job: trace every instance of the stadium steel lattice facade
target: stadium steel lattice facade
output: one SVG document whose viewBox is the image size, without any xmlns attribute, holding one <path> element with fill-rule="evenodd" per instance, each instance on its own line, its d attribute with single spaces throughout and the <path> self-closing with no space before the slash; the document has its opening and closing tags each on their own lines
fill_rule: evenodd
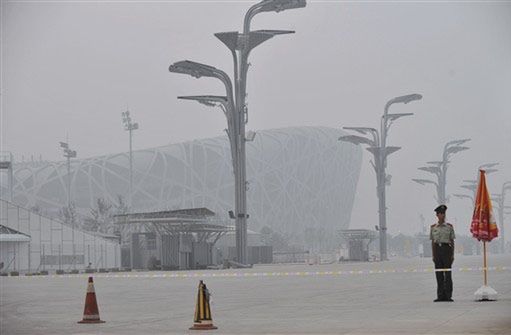
<svg viewBox="0 0 511 335">
<path fill-rule="evenodd" d="M 277 231 L 300 234 L 307 227 L 323 227 L 328 232 L 348 228 L 353 202 L 361 165 L 362 153 L 360 147 L 338 141 L 338 137 L 344 134 L 341 130 L 324 127 L 294 127 L 259 131 L 254 141 L 247 143 L 247 159 L 249 226 L 251 230 L 257 231 L 265 225 Z M 133 211 L 145 211 L 201 207 L 207 207 L 228 221 L 228 211 L 233 209 L 234 188 L 230 150 L 227 136 L 166 145 L 156 148 L 134 151 Z M 127 198 L 129 179 L 128 152 L 71 161 L 71 198 L 80 212 L 87 213 L 99 197 L 115 204 L 119 194 Z M 63 162 L 27 162 L 14 164 L 14 202 L 28 208 L 35 206 L 45 209 L 55 210 L 66 206 L 67 164 Z"/>
</svg>

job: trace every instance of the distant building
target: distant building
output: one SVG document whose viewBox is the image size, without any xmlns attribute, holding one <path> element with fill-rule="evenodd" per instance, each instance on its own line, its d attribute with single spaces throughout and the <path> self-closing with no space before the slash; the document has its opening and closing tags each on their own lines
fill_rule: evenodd
<svg viewBox="0 0 511 335">
<path fill-rule="evenodd" d="M 335 231 L 348 228 L 362 160 L 361 147 L 338 141 L 338 137 L 345 134 L 342 130 L 326 127 L 295 127 L 258 131 L 254 142 L 247 142 L 247 176 L 249 229 L 257 232 L 264 226 L 297 239 L 301 238 L 306 227 L 323 227 L 328 236 L 335 236 Z M 234 187 L 230 149 L 227 137 L 223 136 L 134 151 L 134 179 L 132 211 L 136 212 L 199 207 L 208 207 L 228 223 L 228 211 L 233 209 Z M 129 167 L 128 152 L 71 161 L 72 199 L 80 213 L 88 214 L 98 198 L 103 198 L 114 204 L 120 194 L 126 201 L 129 187 Z M 14 164 L 14 202 L 28 208 L 35 206 L 45 211 L 56 212 L 66 205 L 67 176 L 66 161 L 56 162 L 27 162 Z"/>
</svg>

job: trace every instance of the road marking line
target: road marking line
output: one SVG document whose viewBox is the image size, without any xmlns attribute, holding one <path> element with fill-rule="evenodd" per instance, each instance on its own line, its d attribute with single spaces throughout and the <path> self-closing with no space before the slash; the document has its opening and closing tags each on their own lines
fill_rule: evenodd
<svg viewBox="0 0 511 335">
<path fill-rule="evenodd" d="M 303 272 L 299 271 L 293 272 L 239 272 L 195 273 L 147 274 L 134 274 L 130 273 L 122 274 L 112 274 L 100 273 L 92 274 L 88 273 L 80 274 L 52 275 L 47 276 L 43 275 L 17 276 L 17 278 L 85 278 L 91 275 L 97 278 L 191 278 L 208 277 L 223 278 L 234 277 L 238 278 L 245 277 L 289 277 L 298 276 L 302 277 L 309 276 L 329 276 L 362 275 L 368 275 L 394 273 L 420 273 L 443 272 L 449 271 L 456 272 L 480 272 L 485 269 L 482 267 L 460 267 L 458 268 L 450 268 L 438 269 L 430 268 L 420 269 L 416 268 L 410 269 L 386 269 L 364 270 L 350 270 L 328 271 L 307 271 Z M 511 268 L 506 266 L 487 267 L 487 271 L 504 271 L 511 270 Z"/>
</svg>

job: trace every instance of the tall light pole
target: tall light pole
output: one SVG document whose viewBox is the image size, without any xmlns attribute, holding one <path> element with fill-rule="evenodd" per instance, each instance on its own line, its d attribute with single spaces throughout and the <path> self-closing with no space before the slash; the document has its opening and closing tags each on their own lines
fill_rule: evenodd
<svg viewBox="0 0 511 335">
<path fill-rule="evenodd" d="M 72 214 L 71 209 L 71 179 L 70 162 L 71 158 L 77 158 L 77 152 L 71 149 L 68 142 L 59 142 L 60 146 L 63 150 L 63 155 L 67 160 L 67 201 L 68 219 L 67 223 L 71 225 L 72 229 L 72 237 L 73 267 L 75 267 L 75 221 L 70 219 Z"/>
<path fill-rule="evenodd" d="M 248 121 L 248 110 L 246 102 L 246 90 L 248 63 L 248 57 L 252 49 L 269 39 L 277 35 L 294 33 L 293 31 L 273 30 L 262 30 L 250 31 L 250 23 L 255 15 L 265 12 L 278 12 L 289 9 L 301 8 L 306 6 L 306 0 L 264 0 L 249 8 L 244 19 L 243 32 L 223 32 L 214 34 L 218 39 L 226 45 L 231 52 L 234 65 L 234 86 L 229 76 L 225 72 L 205 64 L 188 61 L 183 61 L 172 64 L 169 68 L 170 72 L 187 74 L 197 78 L 204 77 L 212 77 L 222 81 L 226 90 L 226 96 L 201 96 L 179 97 L 183 99 L 194 100 L 209 106 L 220 106 L 226 115 L 228 126 L 227 131 L 230 143 L 235 183 L 235 210 L 233 214 L 236 224 L 236 239 L 237 261 L 243 264 L 247 264 L 247 230 L 246 175 L 246 156 L 245 147 L 247 139 L 245 132 L 245 126 Z"/>
<path fill-rule="evenodd" d="M 450 198 L 446 194 L 447 169 L 450 162 L 450 157 L 456 153 L 469 149 L 468 147 L 461 145 L 471 140 L 469 139 L 464 139 L 460 140 L 454 140 L 445 144 L 444 147 L 441 161 L 432 161 L 426 163 L 430 166 L 419 167 L 418 169 L 436 175 L 436 181 L 425 179 L 411 179 L 414 181 L 422 185 L 428 184 L 429 183 L 435 185 L 437 194 L 435 198 L 439 204 L 446 204 Z"/>
<path fill-rule="evenodd" d="M 400 149 L 400 147 L 386 146 L 386 141 L 389 129 L 392 123 L 396 120 L 401 117 L 413 115 L 413 113 L 388 113 L 389 107 L 393 104 L 398 103 L 402 103 L 406 104 L 412 101 L 423 99 L 420 94 L 409 94 L 411 95 L 400 96 L 389 100 L 385 106 L 380 125 L 380 131 L 374 128 L 362 127 L 343 127 L 343 129 L 351 130 L 371 137 L 366 137 L 355 135 L 340 136 L 339 140 L 356 144 L 364 144 L 368 145 L 367 150 L 373 154 L 374 160 L 372 164 L 376 174 L 377 184 L 377 194 L 379 206 L 379 229 L 380 251 L 380 260 L 387 260 L 387 248 L 386 233 L 387 229 L 386 222 L 386 184 L 390 184 L 390 175 L 386 175 L 387 157 L 393 153 Z"/>
<path fill-rule="evenodd" d="M 506 206 L 505 203 L 506 191 L 511 190 L 511 181 L 506 181 L 502 186 L 501 193 L 492 195 L 492 199 L 496 205 L 499 218 L 500 226 L 500 252 L 503 253 L 505 252 L 505 224 L 504 226 L 505 214 L 507 214 L 504 209 L 511 209 L 511 206 Z"/>
<path fill-rule="evenodd" d="M 129 208 L 132 208 L 132 202 L 133 180 L 133 169 L 132 146 L 132 139 L 133 131 L 138 129 L 139 127 L 138 123 L 133 123 L 129 112 L 128 110 L 122 113 L 122 119 L 124 126 L 124 130 L 129 131 L 129 185 L 128 204 Z"/>
<path fill-rule="evenodd" d="M 71 158 L 76 158 L 77 156 L 77 152 L 69 148 L 69 144 L 66 142 L 59 142 L 60 146 L 63 150 L 63 155 L 67 160 L 67 177 L 68 175 L 67 182 L 67 204 L 69 210 L 71 207 L 71 181 L 70 162 Z"/>
</svg>

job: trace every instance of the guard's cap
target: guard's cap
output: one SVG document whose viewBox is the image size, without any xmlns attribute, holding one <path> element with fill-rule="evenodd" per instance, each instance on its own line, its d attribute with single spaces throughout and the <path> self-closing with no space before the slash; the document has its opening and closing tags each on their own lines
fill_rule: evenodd
<svg viewBox="0 0 511 335">
<path fill-rule="evenodd" d="M 438 205 L 440 206 L 436 207 L 434 211 L 437 213 L 445 213 L 447 209 L 447 206 L 442 204 L 443 205 Z"/>
</svg>

